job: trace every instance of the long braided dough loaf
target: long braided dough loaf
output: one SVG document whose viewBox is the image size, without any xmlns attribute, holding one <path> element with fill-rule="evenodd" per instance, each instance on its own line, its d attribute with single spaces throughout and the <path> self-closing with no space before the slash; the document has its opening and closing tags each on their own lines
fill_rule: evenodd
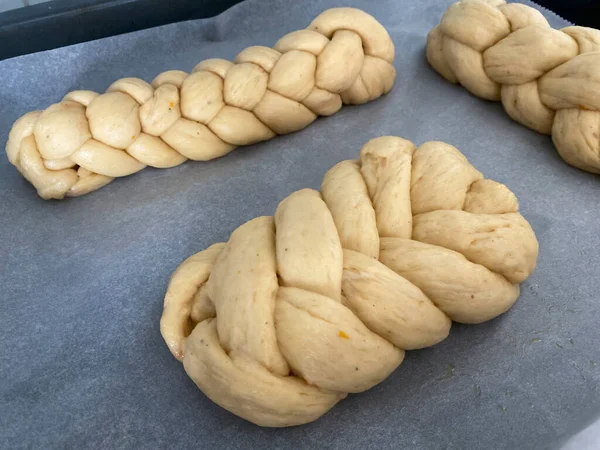
<svg viewBox="0 0 600 450">
<path fill-rule="evenodd" d="M 589 28 L 572 26 L 557 30 L 551 28 L 545 18 L 537 10 L 518 3 L 505 4 L 504 0 L 465 0 L 451 5 L 442 18 L 441 23 L 430 31 L 427 41 L 427 60 L 448 81 L 461 84 L 474 95 L 490 100 L 501 100 L 505 110 L 512 119 L 543 134 L 550 134 L 560 155 L 567 163 L 590 172 L 600 174 L 600 31 Z"/>
<path fill-rule="evenodd" d="M 519 214 L 516 196 L 505 186 L 482 176 L 456 148 L 442 142 L 428 142 L 416 149 L 412 142 L 396 137 L 382 137 L 370 141 L 361 149 L 360 160 L 341 161 L 325 174 L 320 192 L 308 188 L 295 192 L 280 203 L 273 217 L 258 217 L 235 229 L 227 243 L 218 243 L 188 258 L 173 274 L 165 298 L 160 330 L 173 355 L 183 363 L 186 372 L 208 397 L 231 412 L 261 426 L 292 426 L 316 420 L 348 394 L 367 390 L 386 378 L 403 360 L 405 351 L 434 345 L 447 337 L 452 321 L 472 324 L 487 321 L 507 311 L 519 296 L 519 286 L 535 269 L 539 245 L 529 223 Z"/>
<path fill-rule="evenodd" d="M 151 85 L 139 78 L 124 78 L 114 82 L 102 96 L 92 91 L 72 91 L 62 101 L 44 110 L 27 113 L 14 123 L 6 147 L 9 160 L 37 190 L 43 199 L 58 199 L 86 194 L 107 184 L 115 178 L 130 175 L 148 166 L 159 168 L 173 167 L 187 160 L 209 160 L 225 155 L 237 146 L 252 144 L 304 128 L 318 117 L 334 114 L 344 104 L 363 104 L 391 91 L 395 79 L 394 46 L 385 28 L 368 13 L 352 8 L 334 8 L 322 12 L 306 29 L 290 33 L 279 40 L 273 48 L 259 46 L 249 47 L 237 55 L 233 63 L 222 59 L 210 59 L 200 62 L 190 74 L 180 71 L 168 71 L 156 76 Z"/>
</svg>

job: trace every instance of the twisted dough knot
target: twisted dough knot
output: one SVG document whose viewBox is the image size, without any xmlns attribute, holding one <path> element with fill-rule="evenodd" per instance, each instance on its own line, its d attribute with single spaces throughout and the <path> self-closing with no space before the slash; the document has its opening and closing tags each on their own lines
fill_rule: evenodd
<svg viewBox="0 0 600 450">
<path fill-rule="evenodd" d="M 353 8 L 335 8 L 324 11 L 305 29 L 287 34 L 272 48 L 257 46 L 247 48 L 237 55 L 233 63 L 222 59 L 210 59 L 200 62 L 190 74 L 180 71 L 168 71 L 156 76 L 151 85 L 139 78 L 124 78 L 114 82 L 102 96 L 92 91 L 72 91 L 62 101 L 44 110 L 27 113 L 14 123 L 5 149 L 9 160 L 37 189 L 39 195 L 45 199 L 84 195 L 105 185 L 115 178 L 130 175 L 148 166 L 159 168 L 175 167 L 186 160 L 208 160 L 225 155 L 237 146 L 252 144 L 304 128 L 318 117 L 334 114 L 344 104 L 361 104 L 375 99 L 391 90 L 395 77 L 393 44 L 385 28 L 367 13 Z"/>
<path fill-rule="evenodd" d="M 535 269 L 539 243 L 527 221 L 519 214 L 516 196 L 504 185 L 485 179 L 456 148 L 441 142 L 428 142 L 416 149 L 410 141 L 395 137 L 380 137 L 369 142 L 362 148 L 359 161 L 344 161 L 331 168 L 324 177 L 321 193 L 310 189 L 296 191 L 279 204 L 274 217 L 258 217 L 234 230 L 228 242 L 216 244 L 186 260 L 173 274 L 165 298 L 160 330 L 173 355 L 183 362 L 186 372 L 211 400 L 243 418 L 262 426 L 291 426 L 316 420 L 347 394 L 365 391 L 385 379 L 403 361 L 404 351 L 434 345 L 448 336 L 452 321 L 477 324 L 506 312 L 519 296 L 519 286 Z"/>
<path fill-rule="evenodd" d="M 427 60 L 448 81 L 461 84 L 474 95 L 490 100 L 501 100 L 505 110 L 512 119 L 543 134 L 550 134 L 560 155 L 567 163 L 590 172 L 600 174 L 600 31 L 586 27 L 571 26 L 558 30 L 552 29 L 539 11 L 521 4 L 505 4 L 504 0 L 466 0 L 452 4 L 444 14 L 440 24 L 429 32 L 427 43 Z"/>
</svg>

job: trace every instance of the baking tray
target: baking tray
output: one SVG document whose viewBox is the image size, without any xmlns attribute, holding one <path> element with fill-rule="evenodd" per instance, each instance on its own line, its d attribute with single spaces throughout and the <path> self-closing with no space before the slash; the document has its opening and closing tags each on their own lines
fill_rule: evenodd
<svg viewBox="0 0 600 450">
<path fill-rule="evenodd" d="M 237 150 L 223 158 L 206 163 L 190 162 L 169 170 L 146 169 L 83 197 L 61 201 L 43 201 L 3 156 L 0 160 L 0 276 L 2 313 L 0 319 L 0 448 L 251 448 L 416 449 L 557 449 L 600 416 L 600 310 L 600 260 L 600 178 L 565 165 L 549 139 L 511 121 L 499 104 L 483 101 L 444 81 L 425 63 L 425 34 L 437 23 L 451 1 L 347 0 L 344 5 L 359 7 L 374 15 L 388 29 L 396 45 L 397 85 L 389 95 L 364 106 L 346 107 L 332 117 L 320 119 L 303 131 Z M 158 330 L 163 298 L 171 274 L 183 259 L 215 242 L 224 241 L 237 226 L 256 216 L 273 214 L 278 202 L 295 190 L 306 187 L 318 188 L 325 171 L 340 160 L 356 158 L 360 147 L 372 137 L 392 134 L 420 143 L 437 139 L 456 145 L 484 175 L 508 185 L 520 199 L 521 211 L 535 229 L 541 247 L 537 270 L 522 286 L 522 296 L 508 314 L 479 326 L 454 325 L 449 338 L 432 348 L 408 352 L 405 362 L 386 381 L 367 392 L 350 396 L 314 424 L 286 429 L 261 429 L 216 406 L 199 391 L 164 344 Z M 198 61 L 211 57 L 232 58 L 247 45 L 272 45 L 285 33 L 304 27 L 325 8 L 341 5 L 335 0 L 248 0 L 211 19 L 184 22 L 0 61 L 0 141 L 5 142 L 12 122 L 23 113 L 58 102 L 67 91 L 82 88 L 103 91 L 119 77 L 136 76 L 149 80 L 166 69 L 191 70 Z M 544 10 L 553 27 L 567 23 Z"/>
<path fill-rule="evenodd" d="M 161 0 L 54 0 L 37 3 L 41 0 L 29 0 L 29 7 L 16 9 L 0 14 L 0 60 L 29 53 L 50 49 L 185 20 L 211 17 L 244 0 L 179 0 L 172 2 Z M 596 0 L 537 0 L 537 3 L 582 26 L 600 28 L 600 3 Z"/>
<path fill-rule="evenodd" d="M 37 0 L 29 0 L 29 7 L 10 10 L 0 14 L 0 60 L 7 58 L 92 40 L 184 20 L 205 18 L 214 16 L 243 0 L 177 0 L 176 2 L 160 0 L 54 0 L 41 3 Z"/>
</svg>

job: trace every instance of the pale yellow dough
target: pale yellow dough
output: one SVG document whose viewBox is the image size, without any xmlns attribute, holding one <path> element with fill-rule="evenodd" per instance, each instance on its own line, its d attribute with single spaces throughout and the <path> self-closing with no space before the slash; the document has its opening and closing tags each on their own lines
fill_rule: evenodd
<svg viewBox="0 0 600 450">
<path fill-rule="evenodd" d="M 45 199 L 59 199 L 83 195 L 105 186 L 115 178 L 130 175 L 146 167 L 165 168 L 177 166 L 187 160 L 205 161 L 223 156 L 238 146 L 249 145 L 302 129 L 319 117 L 333 115 L 345 104 L 363 104 L 390 92 L 395 81 L 394 46 L 385 28 L 373 17 L 358 9 L 341 7 L 324 11 L 305 29 L 286 34 L 271 48 L 259 46 L 248 47 L 238 54 L 233 62 L 221 59 L 210 59 L 200 62 L 190 74 L 174 70 L 161 73 L 150 84 L 138 78 L 125 78 L 115 81 L 104 94 L 81 90 L 68 93 L 62 101 L 43 110 L 27 113 L 13 124 L 6 147 L 8 159 Z"/>
<path fill-rule="evenodd" d="M 505 313 L 519 297 L 519 286 L 535 269 L 539 246 L 530 224 L 519 214 L 516 196 L 504 185 L 484 178 L 455 147 L 441 142 L 428 142 L 418 147 L 400 137 L 379 137 L 363 145 L 359 160 L 339 162 L 325 174 L 320 192 L 308 188 L 293 193 L 279 204 L 273 217 L 258 217 L 235 229 L 227 243 L 219 243 L 185 260 L 172 276 L 166 295 L 160 328 L 166 344 L 201 390 L 213 401 L 242 418 L 262 426 L 279 427 L 303 424 L 316 420 L 348 394 L 367 390 L 388 377 L 403 360 L 405 351 L 431 346 L 447 338 L 452 321 L 476 325 Z"/>
<path fill-rule="evenodd" d="M 462 84 L 472 94 L 488 100 L 501 101 L 508 115 L 514 120 L 540 133 L 550 135 L 560 155 L 568 164 L 593 173 L 600 173 L 600 30 L 573 25 L 559 30 L 552 29 L 540 12 L 526 5 L 515 3 L 506 4 L 504 0 L 464 0 L 452 4 L 444 14 L 439 25 L 430 30 L 427 40 L 427 59 L 434 69 L 450 82 Z"/>
</svg>

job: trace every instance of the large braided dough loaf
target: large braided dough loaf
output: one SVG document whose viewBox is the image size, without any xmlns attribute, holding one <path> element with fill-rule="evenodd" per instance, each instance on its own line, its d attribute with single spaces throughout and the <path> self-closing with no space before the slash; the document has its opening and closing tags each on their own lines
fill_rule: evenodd
<svg viewBox="0 0 600 450">
<path fill-rule="evenodd" d="M 448 81 L 461 84 L 474 95 L 490 100 L 501 100 L 505 110 L 512 119 L 543 134 L 550 134 L 560 155 L 567 163 L 589 172 L 600 173 L 600 31 L 589 28 L 572 26 L 557 30 L 551 28 L 545 18 L 537 10 L 518 3 L 505 4 L 505 0 L 465 0 L 451 5 L 443 16 L 441 23 L 430 31 L 427 42 L 427 60 Z"/>
<path fill-rule="evenodd" d="M 385 28 L 366 12 L 352 8 L 335 8 L 324 11 L 305 29 L 288 34 L 278 41 L 273 49 L 260 46 L 249 47 L 237 55 L 233 63 L 222 59 L 211 59 L 200 62 L 190 74 L 180 71 L 168 71 L 156 76 L 151 85 L 139 78 L 124 78 L 114 82 L 103 95 L 90 91 L 72 91 L 62 101 L 44 110 L 27 113 L 14 123 L 5 149 L 9 159 L 44 199 L 58 199 L 86 194 L 107 184 L 115 178 L 130 175 L 148 166 L 159 168 L 173 167 L 187 160 L 209 160 L 225 155 L 237 146 L 252 144 L 304 128 L 320 116 L 328 116 L 338 111 L 343 104 L 361 104 L 375 99 L 391 90 L 395 79 L 394 46 Z"/>
<path fill-rule="evenodd" d="M 403 360 L 405 351 L 434 345 L 448 336 L 452 321 L 472 324 L 487 321 L 507 311 L 519 297 L 519 286 L 535 269 L 539 245 L 529 224 L 518 212 L 517 198 L 505 185 L 484 178 L 456 148 L 442 142 L 428 142 L 416 149 L 412 142 L 396 137 L 381 137 L 368 142 L 361 150 L 360 159 L 340 162 L 325 174 L 320 193 L 309 188 L 295 192 L 280 203 L 273 217 L 258 217 L 235 229 L 227 243 L 218 243 L 188 258 L 173 274 L 165 298 L 160 330 L 173 355 L 183 363 L 186 372 L 208 397 L 231 412 L 262 426 L 290 426 L 314 421 L 347 395 L 367 390 L 386 378 Z"/>
</svg>

